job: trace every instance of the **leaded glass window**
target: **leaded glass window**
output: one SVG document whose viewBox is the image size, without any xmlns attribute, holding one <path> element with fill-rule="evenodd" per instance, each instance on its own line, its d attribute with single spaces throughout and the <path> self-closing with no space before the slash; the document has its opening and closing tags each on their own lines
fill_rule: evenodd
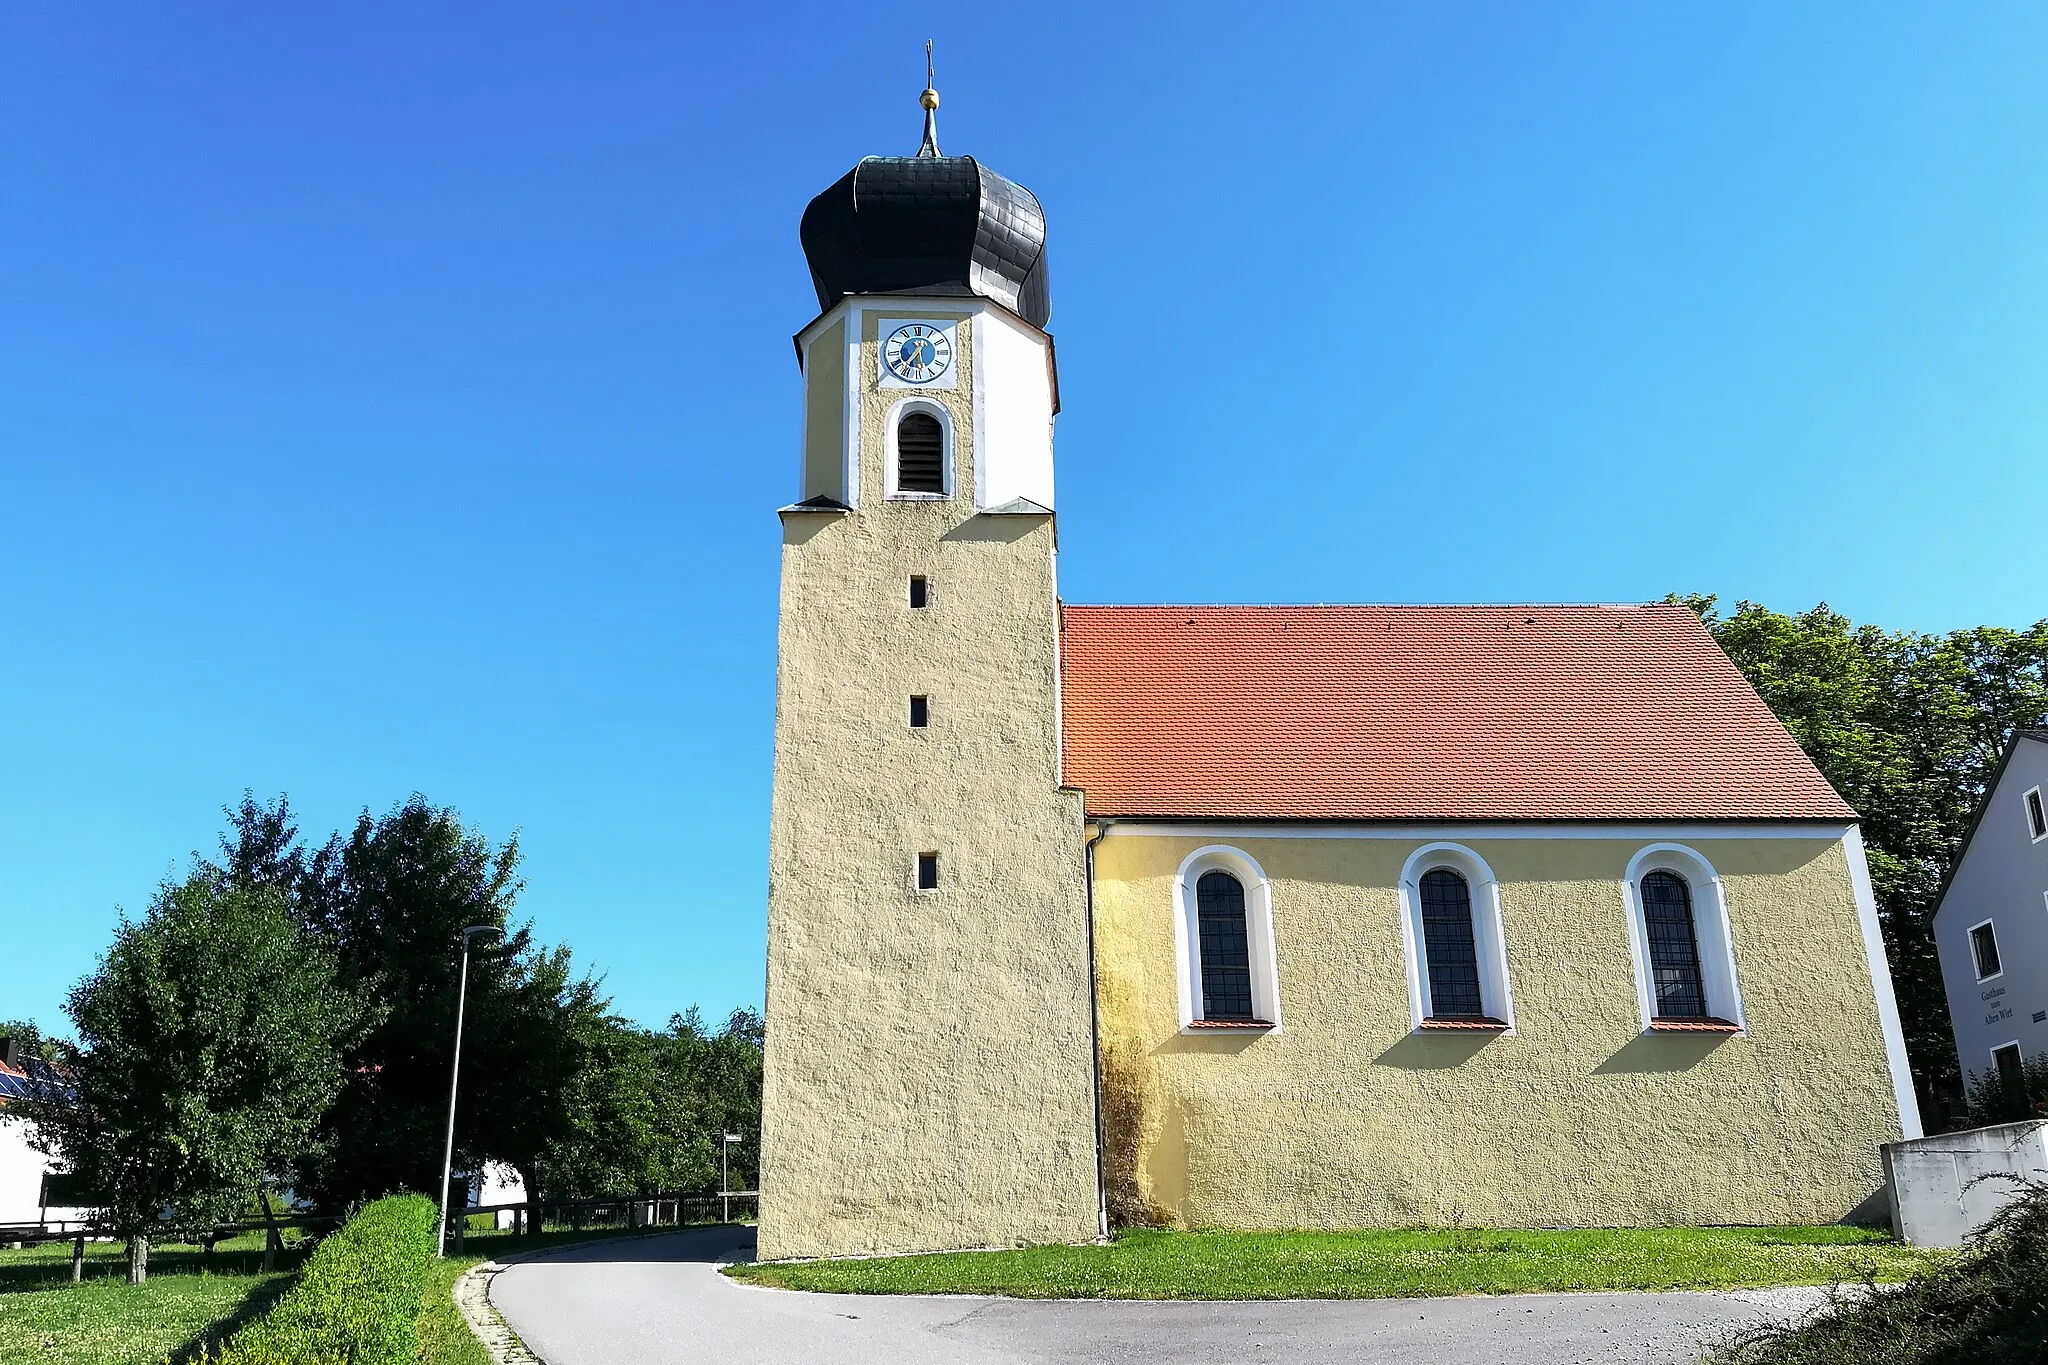
<svg viewBox="0 0 2048 1365">
<path fill-rule="evenodd" d="M 1708 1017 L 1692 905 L 1687 881 L 1672 872 L 1652 870 L 1641 879 L 1640 890 L 1656 1006 L 1655 1015 L 1661 1018 L 1703 1018 Z"/>
<path fill-rule="evenodd" d="M 1484 1015 L 1477 960 L 1470 893 L 1466 878 L 1449 869 L 1435 869 L 1423 875 L 1420 885 L 1425 957 L 1430 991 L 1431 1016 L 1445 1018 L 1476 1018 Z"/>
<path fill-rule="evenodd" d="M 1211 870 L 1199 878 L 1196 889 L 1202 996 L 1202 1018 L 1208 1020 L 1250 1020 L 1254 1018 L 1244 889 L 1238 879 L 1227 872 Z"/>
</svg>

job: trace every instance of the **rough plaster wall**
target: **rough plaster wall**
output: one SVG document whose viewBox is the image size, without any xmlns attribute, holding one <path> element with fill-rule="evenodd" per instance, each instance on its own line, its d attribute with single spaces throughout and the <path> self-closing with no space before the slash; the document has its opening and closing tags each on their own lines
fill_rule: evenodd
<svg viewBox="0 0 2048 1365">
<path fill-rule="evenodd" d="M 1878 1145 L 1901 1136 L 1842 846 L 1826 840 L 1695 841 L 1724 879 L 1750 1034 L 1740 1038 L 1640 1033 L 1621 877 L 1640 843 L 1602 840 L 1489 840 L 1470 843 L 1499 876 L 1518 1036 L 1418 1035 L 1410 1030 L 1397 884 L 1403 859 L 1425 840 L 1242 840 L 1271 879 L 1284 1033 L 1268 1036 L 1181 1035 L 1178 1027 L 1172 885 L 1178 864 L 1204 840 L 1113 835 L 1097 848 L 1098 956 L 1103 1014 L 1109 1182 L 1121 1218 L 1199 1226 L 1630 1225 L 1835 1221 L 1859 1210 L 1883 1185 Z"/>
<path fill-rule="evenodd" d="M 847 501 L 844 485 L 846 323 L 843 317 L 822 330 L 810 343 L 806 352 L 803 474 L 798 499 L 824 495 Z"/>
<path fill-rule="evenodd" d="M 962 344 L 963 384 L 928 396 L 952 406 L 958 442 L 955 499 L 942 502 L 884 502 L 882 415 L 904 392 L 874 386 L 875 312 L 866 313 L 862 349 L 862 510 L 846 516 L 790 516 L 785 525 L 769 914 L 769 965 L 760 1255 L 768 1259 L 1089 1239 L 1096 1225 L 1082 830 L 1078 795 L 1058 788 L 1052 530 L 1046 518 L 974 517 L 970 350 Z M 915 854 L 941 853 L 941 890 L 914 890 Z M 908 729 L 909 695 L 931 697 L 930 728 Z M 907 577 L 930 578 L 930 607 L 907 608 Z"/>
</svg>

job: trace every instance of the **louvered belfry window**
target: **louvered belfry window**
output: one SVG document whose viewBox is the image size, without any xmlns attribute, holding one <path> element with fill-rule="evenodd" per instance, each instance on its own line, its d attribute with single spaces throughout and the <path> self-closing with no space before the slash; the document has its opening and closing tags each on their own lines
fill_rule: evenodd
<svg viewBox="0 0 2048 1365">
<path fill-rule="evenodd" d="M 925 412 L 909 412 L 901 418 L 897 427 L 897 492 L 939 494 L 944 493 L 944 439 L 942 427 L 937 418 Z"/>
<path fill-rule="evenodd" d="M 1454 871 L 1438 868 L 1423 875 L 1420 885 L 1425 954 L 1430 992 L 1431 1018 L 1476 1018 L 1484 1016 L 1469 889 L 1465 878 Z"/>
<path fill-rule="evenodd" d="M 1683 878 L 1668 871 L 1652 871 L 1641 878 L 1640 891 L 1652 972 L 1657 1018 L 1706 1018 L 1707 1014 L 1689 887 Z"/>
<path fill-rule="evenodd" d="M 1196 887 L 1202 995 L 1202 1018 L 1206 1020 L 1250 1020 L 1254 1019 L 1244 890 L 1237 878 L 1226 872 L 1212 870 L 1200 876 Z"/>
</svg>

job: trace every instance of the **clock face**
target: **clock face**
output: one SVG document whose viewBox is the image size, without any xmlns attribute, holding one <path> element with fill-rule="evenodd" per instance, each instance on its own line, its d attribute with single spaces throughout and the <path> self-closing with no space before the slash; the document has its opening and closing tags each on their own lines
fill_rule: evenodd
<svg viewBox="0 0 2048 1365">
<path fill-rule="evenodd" d="M 883 358 L 888 370 L 900 380 L 915 384 L 929 383 L 946 374 L 952 363 L 952 342 L 941 329 L 922 323 L 909 323 L 894 330 L 883 342 Z"/>
</svg>

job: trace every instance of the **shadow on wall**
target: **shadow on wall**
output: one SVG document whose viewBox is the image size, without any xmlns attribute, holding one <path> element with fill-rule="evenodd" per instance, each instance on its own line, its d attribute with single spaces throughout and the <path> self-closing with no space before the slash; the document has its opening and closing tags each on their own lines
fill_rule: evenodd
<svg viewBox="0 0 2048 1365">
<path fill-rule="evenodd" d="M 944 532 L 939 538 L 943 541 L 955 541 L 1011 543 L 1022 539 L 1045 523 L 1045 517 L 1037 515 L 983 514 L 975 516 Z"/>
<path fill-rule="evenodd" d="M 1647 1033 L 1636 1037 L 1594 1069 L 1594 1074 L 1627 1074 L 1684 1071 L 1698 1064 L 1730 1041 L 1731 1035 L 1723 1033 Z"/>
<path fill-rule="evenodd" d="M 1472 1059 L 1500 1035 L 1492 1032 L 1466 1031 L 1447 1032 L 1441 1033 L 1410 1033 L 1376 1058 L 1375 1063 L 1410 1070 L 1443 1070 L 1455 1068 Z"/>
</svg>

